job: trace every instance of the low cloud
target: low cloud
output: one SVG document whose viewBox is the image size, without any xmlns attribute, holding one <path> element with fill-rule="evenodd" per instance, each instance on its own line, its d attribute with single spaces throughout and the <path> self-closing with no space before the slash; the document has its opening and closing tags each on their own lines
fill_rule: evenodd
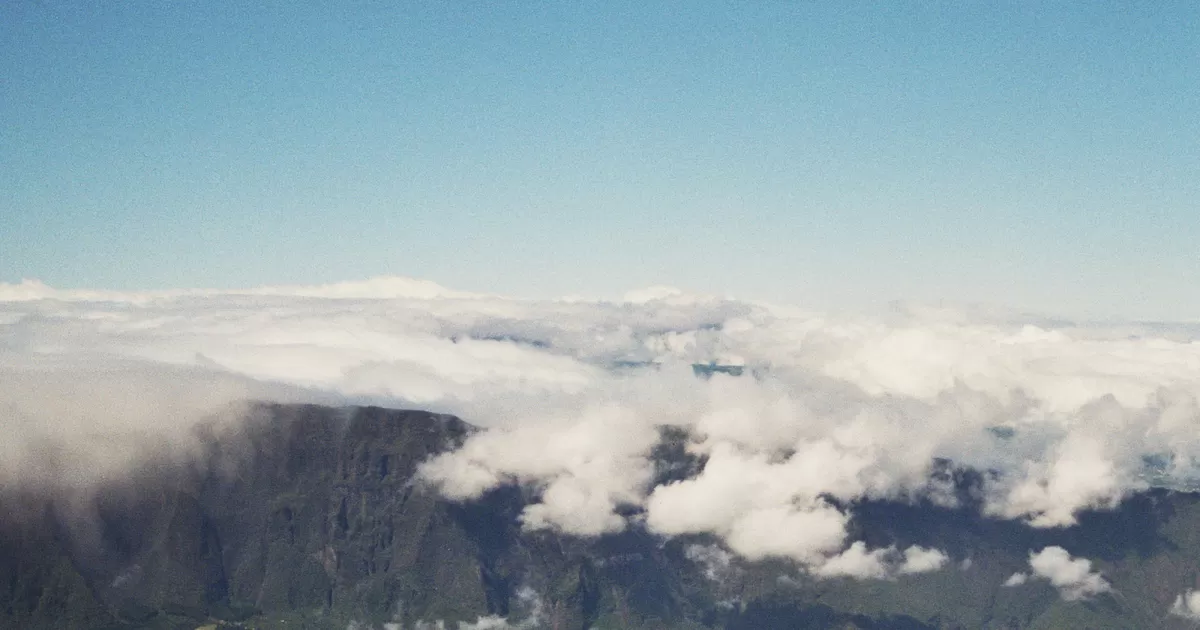
<svg viewBox="0 0 1200 630">
<path fill-rule="evenodd" d="M 1071 601 L 1086 599 L 1098 594 L 1110 591 L 1112 587 L 1099 572 L 1092 572 L 1092 561 L 1082 558 L 1072 558 L 1066 550 L 1057 546 L 1049 546 L 1037 553 L 1031 553 L 1029 561 L 1033 577 L 1045 578 L 1057 589 L 1064 600 Z"/>
<path fill-rule="evenodd" d="M 1008 578 L 1005 581 L 1002 585 L 1004 587 L 1014 587 L 1023 585 L 1028 581 L 1029 577 L 1027 574 L 1019 572 L 1013 574 Z"/>
<path fill-rule="evenodd" d="M 1177 596 L 1172 605 L 1169 611 L 1171 615 L 1182 617 L 1195 621 L 1200 621 L 1200 591 L 1196 590 L 1190 590 Z"/>
<path fill-rule="evenodd" d="M 888 577 L 887 556 L 894 551 L 890 548 L 882 549 L 868 550 L 866 544 L 860 541 L 854 543 L 843 552 L 828 559 L 815 569 L 815 574 L 820 577 L 849 577 L 859 579 L 882 579 Z"/>
<path fill-rule="evenodd" d="M 819 575 L 890 577 L 942 567 L 947 558 L 935 549 L 869 549 L 848 532 L 855 502 L 864 499 L 926 499 L 945 505 L 956 500 L 935 474 L 935 460 L 992 472 L 979 492 L 984 513 L 1041 527 L 1070 526 L 1082 510 L 1108 508 L 1149 483 L 1183 484 L 1200 475 L 1200 324 L 1094 324 L 939 310 L 903 309 L 877 317 L 834 317 L 793 308 L 662 289 L 639 291 L 618 299 L 523 300 L 458 292 L 416 279 L 383 279 L 312 287 L 270 287 L 237 291 L 183 290 L 149 292 L 60 291 L 36 282 L 0 285 L 0 413 L 6 414 L 0 439 L 0 483 L 85 483 L 96 476 L 117 475 L 148 452 L 188 453 L 193 426 L 223 415 L 236 416 L 238 402 L 255 398 L 416 407 L 456 414 L 484 428 L 457 450 L 428 461 L 419 470 L 423 481 L 452 500 L 469 500 L 503 484 L 521 484 L 536 498 L 521 516 L 523 526 L 594 537 L 638 524 L 659 535 L 705 534 L 745 559 L 785 558 Z M 690 477 L 656 485 L 655 447 L 664 428 L 687 436 L 686 452 L 705 465 Z"/>
<path fill-rule="evenodd" d="M 90 361 L 91 365 L 35 361 L 23 365 L 0 365 L 0 412 L 3 416 L 3 437 L 0 441 L 0 485 L 17 483 L 68 488 L 77 488 L 127 475 L 131 467 L 151 459 L 183 461 L 200 445 L 194 428 L 201 424 L 223 427 L 242 419 L 249 411 L 244 402 L 257 399 L 295 400 L 303 394 L 288 386 L 264 383 L 235 374 L 192 366 L 178 366 L 106 358 Z"/>
<path fill-rule="evenodd" d="M 733 554 L 715 545 L 689 545 L 685 550 L 685 556 L 702 567 L 705 577 L 715 582 L 723 582 L 725 578 L 736 571 Z"/>
<path fill-rule="evenodd" d="M 458 622 L 452 626 L 458 630 L 531 630 L 544 627 L 544 613 L 542 600 L 536 592 L 528 587 L 521 587 L 516 594 L 516 606 L 527 611 L 525 616 L 517 620 L 512 620 L 508 617 L 497 615 L 490 615 L 478 617 L 474 622 Z M 431 621 L 419 621 L 414 624 L 414 630 L 446 630 L 450 627 L 443 620 Z M 398 623 L 393 623 L 394 630 L 403 630 L 402 626 Z M 393 630 L 386 623 L 383 630 Z"/>
<path fill-rule="evenodd" d="M 904 551 L 904 560 L 898 571 L 902 574 L 914 574 L 934 571 L 943 567 L 950 560 L 946 554 L 936 549 L 928 549 L 917 546 L 911 546 Z"/>
<path fill-rule="evenodd" d="M 658 439 L 657 431 L 622 407 L 611 405 L 580 410 L 572 414 L 490 431 L 473 438 L 460 450 L 425 463 L 421 468 L 421 476 L 439 487 L 445 496 L 455 499 L 473 499 L 505 480 L 538 480 L 542 500 L 528 507 L 522 515 L 522 522 L 529 529 L 557 528 L 581 535 L 596 535 L 623 530 L 626 522 L 614 512 L 620 504 L 637 504 L 653 473 L 646 456 Z"/>
<path fill-rule="evenodd" d="M 858 540 L 840 553 L 827 559 L 813 569 L 814 576 L 823 577 L 847 577 L 857 579 L 893 579 L 901 575 L 909 575 L 930 572 L 941 569 L 949 560 L 948 556 L 939 550 L 929 549 L 914 545 L 906 549 L 901 553 L 892 547 L 869 550 L 864 542 Z"/>
</svg>

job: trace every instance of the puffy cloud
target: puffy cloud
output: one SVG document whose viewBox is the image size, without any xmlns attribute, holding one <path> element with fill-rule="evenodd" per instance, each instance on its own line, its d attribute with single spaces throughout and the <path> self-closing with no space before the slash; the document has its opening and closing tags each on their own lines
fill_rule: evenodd
<svg viewBox="0 0 1200 630">
<path fill-rule="evenodd" d="M 815 570 L 815 574 L 821 577 L 848 577 L 860 579 L 882 579 L 888 577 L 889 573 L 887 562 L 887 556 L 895 550 L 891 548 L 868 550 L 865 543 L 858 541 L 841 553 L 828 559 Z"/>
<path fill-rule="evenodd" d="M 994 472 L 982 490 L 986 512 L 1048 528 L 1070 525 L 1080 510 L 1109 507 L 1147 482 L 1146 455 L 1164 464 L 1153 472 L 1157 484 L 1200 478 L 1200 324 L 1073 324 L 983 313 L 909 309 L 874 317 L 832 317 L 793 308 L 659 289 L 635 292 L 622 299 L 523 300 L 463 293 L 408 278 L 378 278 L 367 282 L 233 291 L 183 290 L 149 292 L 61 291 L 33 281 L 0 285 L 0 412 L 6 416 L 0 441 L 0 481 L 91 478 L 96 471 L 112 474 L 153 448 L 187 452 L 189 428 L 246 398 L 376 403 L 454 413 L 484 428 L 459 448 L 422 465 L 421 478 L 452 500 L 468 500 L 504 483 L 520 483 L 537 498 L 522 516 L 524 526 L 593 536 L 622 529 L 635 512 L 649 530 L 665 536 L 703 532 L 743 558 L 787 558 L 826 574 L 894 576 L 945 563 L 935 550 L 869 550 L 850 539 L 846 527 L 858 498 L 924 498 L 949 505 L 955 494 L 933 476 L 935 458 Z M 654 447 L 664 426 L 689 434 L 688 452 L 706 463 L 697 475 L 654 488 Z M 693 365 L 738 365 L 744 374 L 693 375 Z"/>
<path fill-rule="evenodd" d="M 914 545 L 905 550 L 903 563 L 899 568 L 899 574 L 911 574 L 935 571 L 943 567 L 950 560 L 945 553 L 936 549 L 929 549 Z M 964 560 L 965 568 L 970 566 L 968 561 Z"/>
<path fill-rule="evenodd" d="M 893 579 L 898 576 L 930 572 L 940 569 L 950 560 L 945 553 L 936 549 L 929 549 L 914 545 L 907 548 L 902 553 L 891 547 L 869 550 L 864 542 L 856 541 L 839 554 L 829 557 L 813 569 L 814 575 L 827 578 L 834 577 L 846 577 L 858 579 Z"/>
<path fill-rule="evenodd" d="M 845 525 L 847 518 L 845 514 L 823 503 L 818 503 L 805 509 L 792 509 L 780 507 L 770 507 L 752 510 L 730 524 L 726 539 L 732 550 L 752 561 L 772 557 L 790 558 L 805 563 L 816 562 L 822 555 L 839 548 L 845 536 Z"/>
<path fill-rule="evenodd" d="M 1028 516 L 1033 526 L 1065 526 L 1075 524 L 1075 512 L 1084 507 L 1113 507 L 1126 492 L 1141 485 L 1134 479 L 1121 477 L 1111 456 L 1106 453 L 1104 443 L 1093 435 L 1071 434 L 1066 437 L 1048 453 L 1047 461 L 1026 462 L 1024 478 L 1010 489 L 998 509 L 1007 517 Z"/>
<path fill-rule="evenodd" d="M 438 486 L 446 496 L 456 499 L 474 498 L 504 480 L 520 480 L 541 486 L 540 501 L 527 507 L 522 517 L 525 527 L 532 529 L 556 528 L 582 535 L 595 535 L 622 530 L 626 522 L 614 512 L 620 504 L 639 504 L 653 472 L 645 456 L 658 440 L 657 431 L 617 405 L 578 411 L 579 417 L 553 418 L 538 422 L 527 421 L 514 428 L 493 430 L 473 436 L 461 449 L 436 457 L 422 465 L 420 472 L 424 479 Z"/>
<path fill-rule="evenodd" d="M 1072 558 L 1066 550 L 1057 546 L 1049 546 L 1037 553 L 1031 553 L 1029 562 L 1034 576 L 1046 579 L 1057 589 L 1064 600 L 1071 601 L 1089 598 L 1095 595 L 1110 591 L 1111 587 L 1099 572 L 1092 572 L 1092 561 L 1082 558 Z"/>
<path fill-rule="evenodd" d="M 1014 587 L 1022 585 L 1028 581 L 1028 574 L 1017 572 L 1008 577 L 1002 585 L 1004 587 Z"/>
<path fill-rule="evenodd" d="M 772 462 L 764 453 L 747 453 L 724 441 L 713 448 L 703 471 L 696 477 L 655 488 L 647 502 L 647 524 L 651 531 L 663 534 L 710 533 L 721 536 L 733 551 L 751 560 L 773 557 L 789 558 L 804 563 L 814 563 L 842 547 L 848 515 L 818 497 L 824 486 L 851 485 L 860 463 L 852 458 L 840 458 L 832 446 L 824 442 L 807 445 L 783 462 Z M 819 479 L 832 473 L 841 477 L 832 484 L 813 484 Z M 844 490 L 843 494 L 854 494 L 854 490 Z"/>
<path fill-rule="evenodd" d="M 1169 610 L 1170 614 L 1182 617 L 1196 621 L 1200 621 L 1200 591 L 1196 590 L 1190 590 L 1177 596 Z"/>
</svg>

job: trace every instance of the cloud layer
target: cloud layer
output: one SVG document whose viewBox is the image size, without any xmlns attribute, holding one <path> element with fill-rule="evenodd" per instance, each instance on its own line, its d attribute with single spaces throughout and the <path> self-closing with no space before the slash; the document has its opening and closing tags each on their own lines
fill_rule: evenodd
<svg viewBox="0 0 1200 630">
<path fill-rule="evenodd" d="M 247 397 L 383 403 L 451 412 L 485 428 L 457 451 L 431 460 L 422 469 L 423 479 L 451 499 L 470 499 L 504 483 L 525 483 L 540 497 L 522 516 L 523 526 L 589 536 L 622 530 L 634 518 L 659 535 L 710 534 L 743 559 L 788 558 L 823 576 L 891 577 L 941 567 L 948 559 L 935 549 L 869 549 L 846 532 L 854 500 L 865 498 L 956 500 L 933 468 L 938 459 L 993 472 L 983 490 L 983 511 L 1043 527 L 1071 525 L 1082 509 L 1108 507 L 1147 483 L 1190 484 L 1200 449 L 1200 327 L 1193 324 L 1074 323 L 985 312 L 901 307 L 879 317 L 834 317 L 793 308 L 654 288 L 611 300 L 572 299 L 533 301 L 455 292 L 421 280 L 387 278 L 329 286 L 147 292 L 59 291 L 35 282 L 0 286 L 0 411 L 6 415 L 0 449 L 0 474 L 6 483 L 110 474 L 148 449 L 187 449 L 187 428 Z M 665 426 L 686 432 L 690 454 L 707 462 L 698 475 L 656 486 L 653 451 Z"/>
<path fill-rule="evenodd" d="M 1086 599 L 1111 590 L 1111 584 L 1098 572 L 1093 572 L 1091 560 L 1083 558 L 1073 558 L 1063 547 L 1049 546 L 1036 553 L 1031 552 L 1029 563 L 1033 577 L 1046 580 L 1059 591 L 1060 596 L 1067 601 Z M 1023 573 L 1015 573 L 1007 579 L 1003 586 L 1013 587 L 1025 584 L 1031 576 Z M 1176 602 L 1177 608 L 1185 605 L 1182 599 Z"/>
</svg>

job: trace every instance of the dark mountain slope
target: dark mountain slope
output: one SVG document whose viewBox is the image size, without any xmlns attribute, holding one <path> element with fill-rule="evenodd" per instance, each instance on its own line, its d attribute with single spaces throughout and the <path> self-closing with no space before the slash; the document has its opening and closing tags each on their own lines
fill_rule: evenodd
<svg viewBox="0 0 1200 630">
<path fill-rule="evenodd" d="M 505 486 L 470 504 L 447 503 L 412 482 L 416 466 L 428 456 L 459 444 L 473 430 L 459 419 L 422 412 L 266 405 L 235 429 L 210 427 L 198 455 L 186 462 L 150 462 L 124 482 L 88 494 L 7 490 L 0 497 L 0 628 L 194 628 L 218 622 L 232 627 L 337 628 L 442 620 L 448 628 L 492 614 L 546 628 L 953 628 L 1190 627 L 1191 622 L 1166 615 L 1176 595 L 1196 585 L 1200 569 L 1200 502 L 1194 495 L 1155 491 L 1132 498 L 1115 511 L 1085 515 L 1077 528 L 1038 531 L 1017 523 L 981 518 L 977 510 L 871 501 L 854 505 L 853 533 L 873 546 L 918 544 L 948 551 L 954 562 L 938 572 L 881 581 L 813 580 L 783 561 L 732 565 L 710 575 L 688 550 L 714 542 L 698 536 L 663 541 L 639 528 L 592 541 L 543 532 L 522 532 L 517 519 L 531 490 Z M 1085 602 L 1064 602 L 1046 582 L 1034 580 L 1015 589 L 1000 586 L 1011 573 L 1028 570 L 1028 552 L 1056 544 L 1095 561 L 1117 590 Z M 705 463 L 686 454 L 679 431 L 666 431 L 656 455 L 661 480 L 689 477 Z"/>
</svg>

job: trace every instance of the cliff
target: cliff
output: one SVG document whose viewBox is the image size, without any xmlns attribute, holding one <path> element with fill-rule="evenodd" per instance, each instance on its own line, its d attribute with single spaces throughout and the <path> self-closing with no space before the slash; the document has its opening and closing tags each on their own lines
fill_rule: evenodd
<svg viewBox="0 0 1200 630">
<path fill-rule="evenodd" d="M 1200 576 L 1200 503 L 1195 495 L 1156 490 L 1133 498 L 1114 511 L 1086 514 L 1077 527 L 1047 531 L 979 516 L 977 510 L 871 501 L 856 506 L 853 534 L 873 546 L 920 544 L 946 550 L 954 562 L 938 572 L 887 580 L 811 579 L 783 562 L 713 564 L 696 550 L 713 549 L 703 536 L 664 540 L 638 528 L 592 540 L 521 530 L 517 516 L 535 488 L 505 487 L 469 504 L 448 503 L 414 481 L 415 468 L 429 456 L 458 445 L 474 429 L 457 418 L 414 411 L 261 405 L 241 425 L 205 430 L 195 453 L 184 459 L 149 461 L 120 483 L 75 492 L 9 488 L 0 497 L 0 626 L 15 628 L 152 628 L 249 627 L 258 628 L 437 627 L 499 628 L 502 622 L 529 628 L 895 628 L 1188 627 L 1189 621 L 1166 614 L 1173 600 Z M 1056 543 L 1095 560 L 1115 589 L 1088 601 L 1064 602 L 1048 583 L 1006 589 L 1005 577 L 1028 568 L 1028 551 Z M 657 451 L 661 481 L 688 476 L 704 464 L 683 452 L 683 434 L 666 432 Z M 970 474 L 957 480 L 969 501 Z"/>
</svg>

